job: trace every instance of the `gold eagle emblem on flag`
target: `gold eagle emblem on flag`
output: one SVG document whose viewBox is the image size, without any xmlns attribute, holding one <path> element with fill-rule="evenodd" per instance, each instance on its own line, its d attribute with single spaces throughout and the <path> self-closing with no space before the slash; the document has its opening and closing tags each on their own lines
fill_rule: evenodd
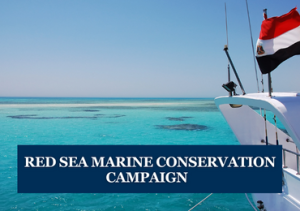
<svg viewBox="0 0 300 211">
<path fill-rule="evenodd" d="M 264 54 L 265 52 L 261 43 L 257 45 L 257 54 L 260 55 Z"/>
</svg>

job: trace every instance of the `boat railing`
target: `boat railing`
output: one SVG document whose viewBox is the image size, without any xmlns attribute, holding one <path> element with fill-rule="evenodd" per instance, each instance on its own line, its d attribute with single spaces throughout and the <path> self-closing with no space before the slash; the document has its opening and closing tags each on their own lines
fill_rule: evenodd
<svg viewBox="0 0 300 211">
<path fill-rule="evenodd" d="M 283 168 L 287 168 L 286 161 L 286 152 L 296 155 L 297 169 L 297 175 L 300 175 L 299 159 L 300 155 L 299 153 L 283 148 L 282 147 L 283 155 Z M 266 143 L 263 139 L 261 142 L 262 143 Z M 268 143 L 268 145 L 276 145 L 274 144 Z"/>
</svg>

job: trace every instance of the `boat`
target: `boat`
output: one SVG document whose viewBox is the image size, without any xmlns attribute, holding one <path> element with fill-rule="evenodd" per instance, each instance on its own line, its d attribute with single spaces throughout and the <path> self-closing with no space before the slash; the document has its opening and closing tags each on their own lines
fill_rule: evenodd
<svg viewBox="0 0 300 211">
<path fill-rule="evenodd" d="M 273 36 L 267 31 L 261 31 L 256 47 L 256 59 L 262 73 L 268 75 L 269 92 L 247 93 L 245 92 L 229 55 L 227 45 L 224 49 L 239 84 L 242 90 L 242 94 L 238 95 L 235 90 L 237 86 L 234 82 L 229 80 L 223 87 L 229 92 L 229 96 L 223 96 L 215 98 L 215 104 L 221 112 L 241 145 L 282 145 L 282 193 L 252 193 L 252 197 L 254 204 L 250 202 L 254 210 L 281 211 L 289 211 L 300 210 L 300 176 L 299 159 L 300 155 L 298 150 L 300 147 L 300 93 L 294 92 L 273 92 L 271 80 L 271 72 L 282 62 L 291 57 L 300 53 L 294 46 L 298 46 L 300 40 L 285 40 L 286 46 L 280 46 L 277 39 L 286 39 L 286 35 L 300 29 L 300 16 L 295 7 L 288 13 L 279 17 L 267 18 L 266 9 L 264 12 L 265 19 L 262 24 L 269 24 L 269 28 L 278 27 L 275 31 L 280 33 L 275 36 L 273 30 Z M 278 25 L 276 21 L 289 21 L 290 18 L 295 18 L 291 21 L 297 22 L 292 26 L 289 22 L 282 23 L 283 28 L 289 28 L 283 31 Z M 269 45 L 271 41 L 273 46 Z M 269 22 L 273 22 L 274 26 Z M 266 28 L 262 26 L 262 30 Z"/>
</svg>

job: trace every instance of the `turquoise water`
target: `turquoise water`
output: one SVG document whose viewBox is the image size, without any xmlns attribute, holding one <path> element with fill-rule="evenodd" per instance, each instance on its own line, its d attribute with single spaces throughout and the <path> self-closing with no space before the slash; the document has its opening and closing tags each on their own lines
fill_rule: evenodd
<svg viewBox="0 0 300 211">
<path fill-rule="evenodd" d="M 107 99 L 85 98 L 0 98 L 0 206 L 0 210 L 188 210 L 208 195 L 208 193 L 189 194 L 185 193 L 155 194 L 29 194 L 17 194 L 17 145 L 25 144 L 86 145 L 198 145 L 232 145 L 239 144 L 223 117 L 216 107 L 212 99 Z M 243 194 L 214 194 L 193 210 L 252 210 Z"/>
</svg>

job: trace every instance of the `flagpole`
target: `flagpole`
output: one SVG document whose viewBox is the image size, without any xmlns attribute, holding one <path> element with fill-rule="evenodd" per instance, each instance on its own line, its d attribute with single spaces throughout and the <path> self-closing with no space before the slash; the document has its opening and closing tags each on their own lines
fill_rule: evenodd
<svg viewBox="0 0 300 211">
<path fill-rule="evenodd" d="M 269 93 L 269 97 L 272 97 L 272 84 L 271 77 L 271 73 L 268 73 L 268 85 Z M 263 12 L 264 19 L 265 21 L 268 17 L 267 16 L 267 9 L 264 9 Z"/>
<path fill-rule="evenodd" d="M 257 84 L 258 94 L 259 92 L 259 85 L 257 71 L 255 57 L 255 52 L 253 42 L 252 32 L 251 25 L 250 17 L 249 12 L 248 4 L 247 0 L 245 1 L 246 3 L 246 5 L 248 17 L 249 28 L 251 43 L 253 57 L 254 67 L 255 73 Z"/>
<path fill-rule="evenodd" d="M 228 46 L 228 30 L 227 21 L 227 17 L 226 2 L 225 5 L 225 14 L 226 28 L 226 32 L 227 44 L 227 48 Z M 229 58 L 228 61 L 228 82 L 230 82 L 230 69 Z M 229 96 L 232 96 L 232 92 L 229 92 Z"/>
<path fill-rule="evenodd" d="M 271 73 L 268 73 L 268 82 L 269 92 L 269 96 L 272 97 L 272 93 L 273 89 L 272 91 L 272 86 Z"/>
</svg>

